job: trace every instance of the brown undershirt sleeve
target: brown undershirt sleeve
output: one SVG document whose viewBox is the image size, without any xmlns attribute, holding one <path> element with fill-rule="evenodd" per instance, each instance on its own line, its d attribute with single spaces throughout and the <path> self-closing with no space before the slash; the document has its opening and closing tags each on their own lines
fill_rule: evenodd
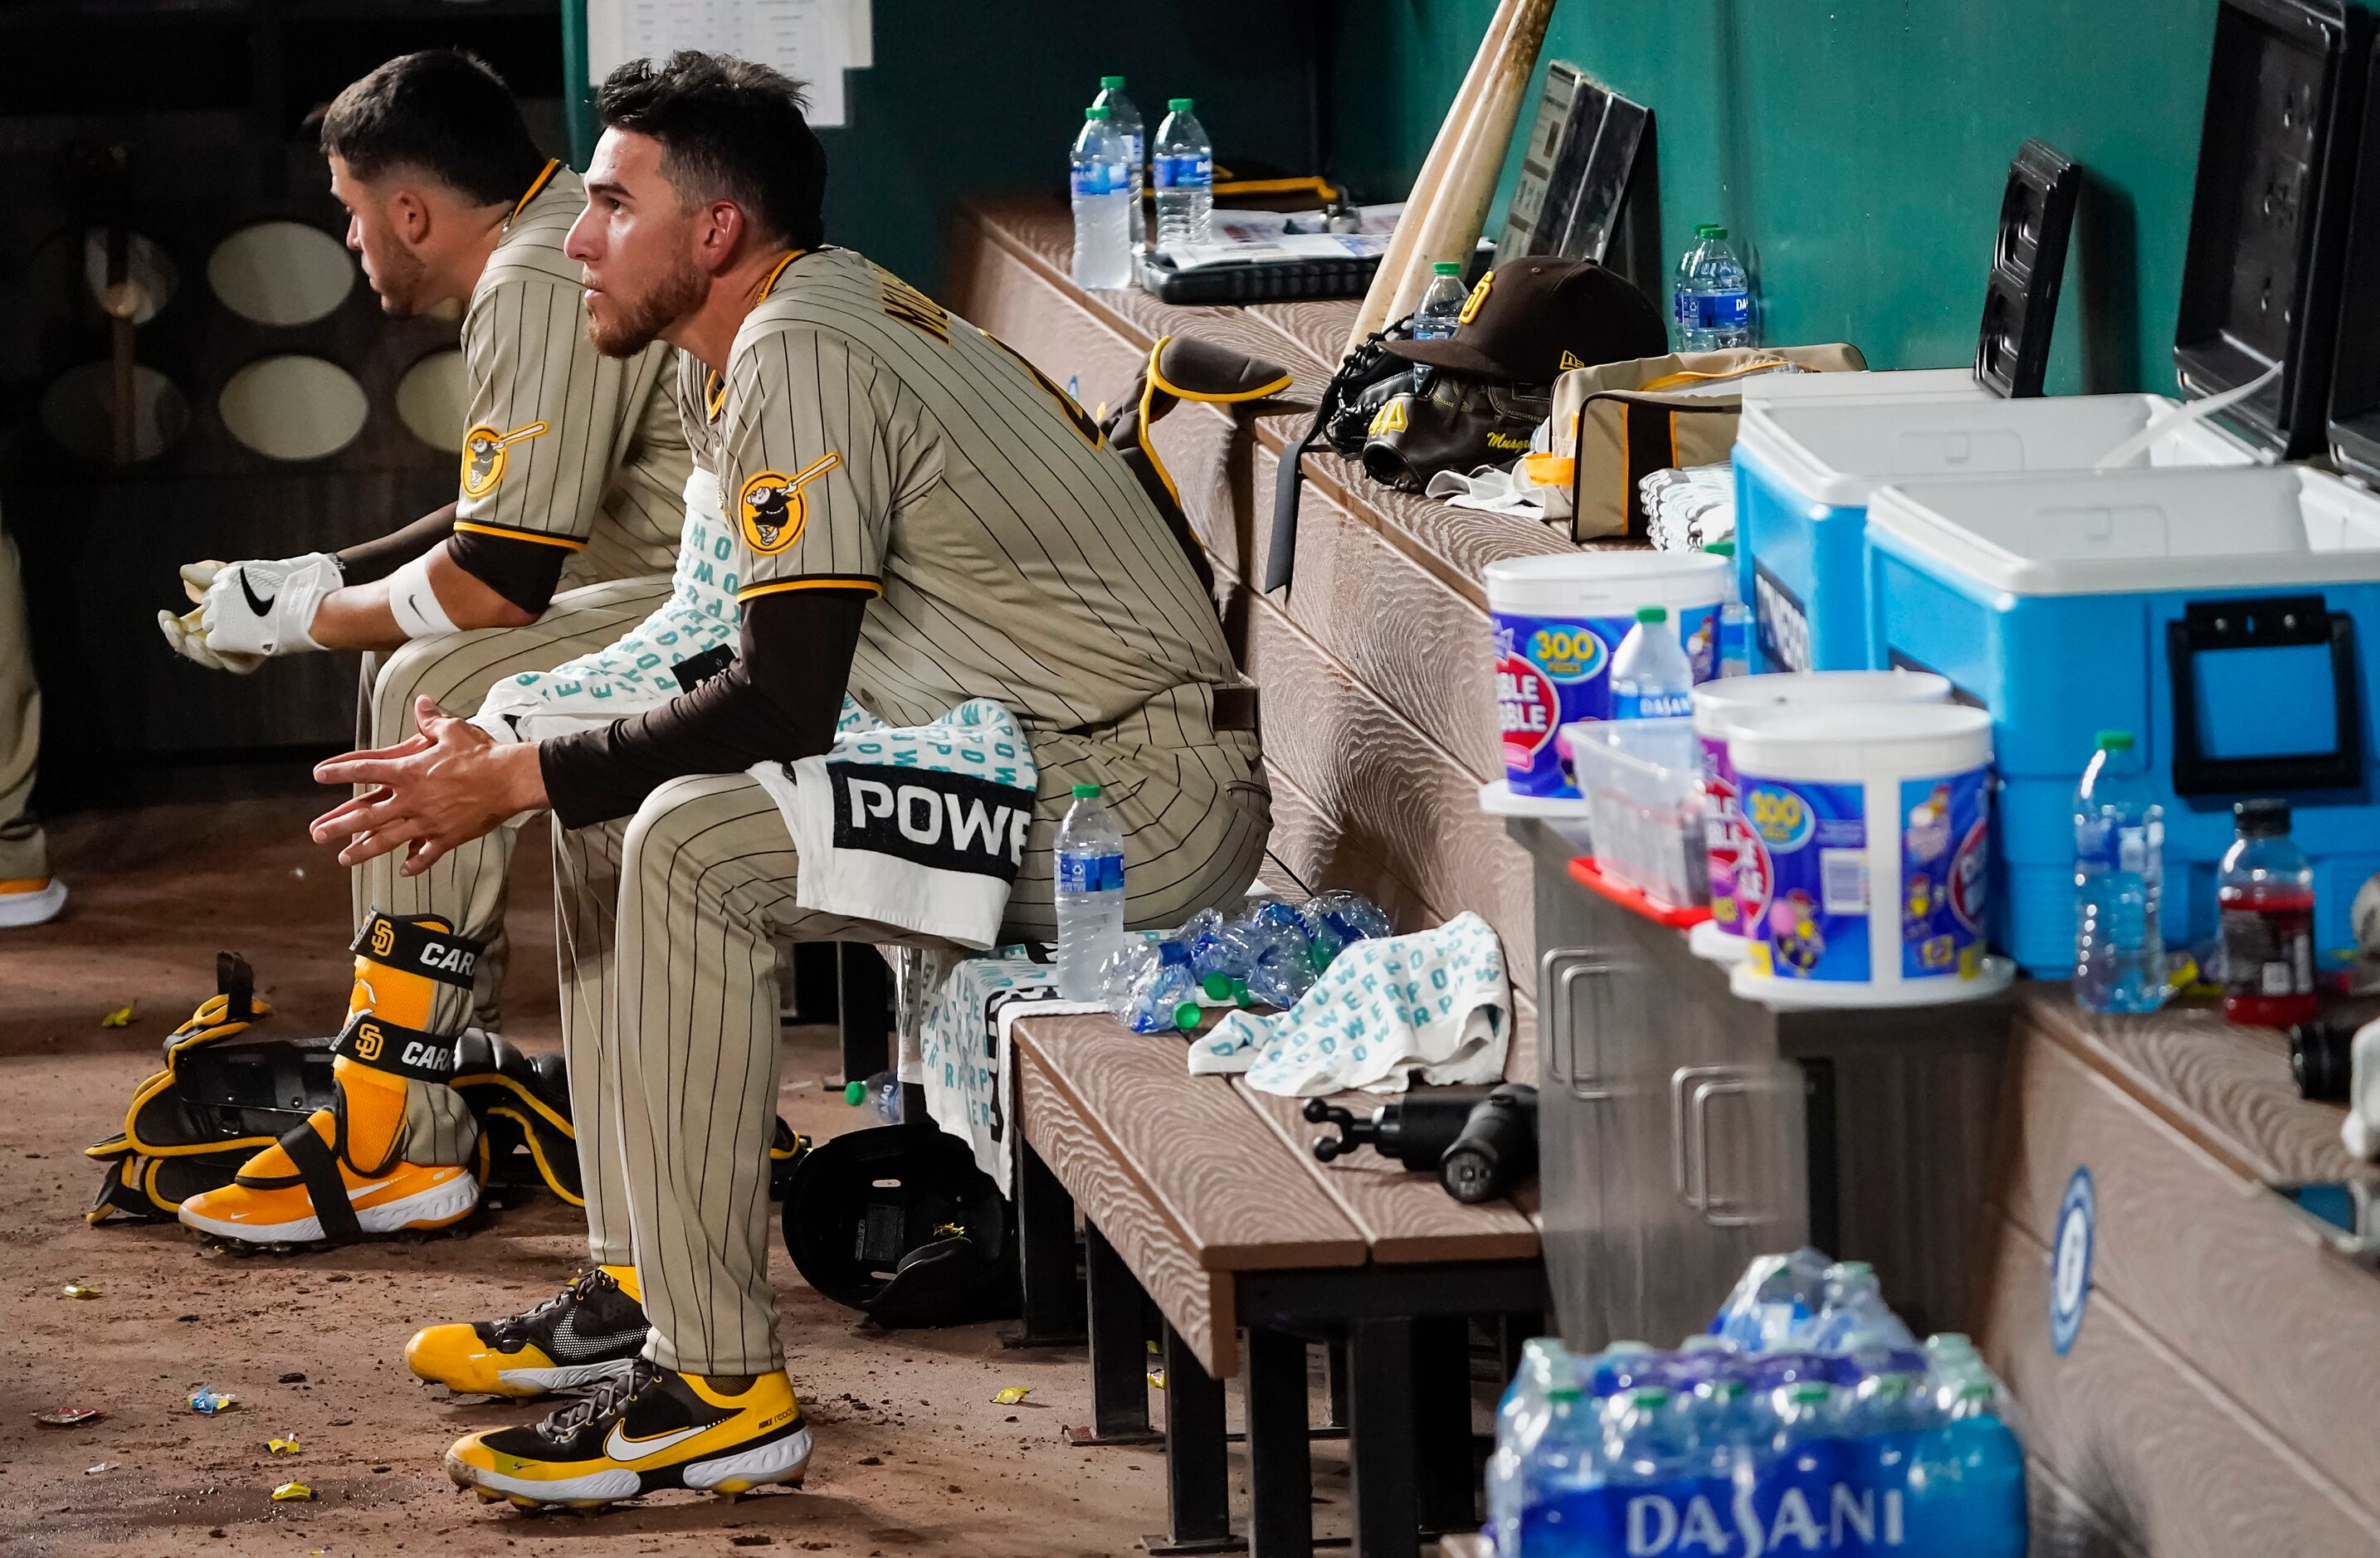
<svg viewBox="0 0 2380 1558">
<path fill-rule="evenodd" d="M 540 743 L 540 764 L 552 811 L 562 827 L 577 827 L 634 813 L 646 795 L 673 777 L 740 772 L 759 762 L 794 760 L 825 752 L 832 745 L 870 590 L 818 588 L 759 597 L 744 607 L 739 654 L 725 669 L 661 707 L 594 730 Z"/>
</svg>

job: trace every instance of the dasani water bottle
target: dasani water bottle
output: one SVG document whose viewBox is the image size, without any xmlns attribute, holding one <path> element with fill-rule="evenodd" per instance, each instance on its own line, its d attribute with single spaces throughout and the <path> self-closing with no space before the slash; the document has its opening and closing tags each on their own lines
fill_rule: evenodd
<svg viewBox="0 0 2380 1558">
<path fill-rule="evenodd" d="M 1213 179 L 1212 147 L 1207 133 L 1195 115 L 1191 98 L 1170 99 L 1169 113 L 1159 127 L 1153 159 L 1160 247 L 1207 243 L 1210 236 Z"/>
<path fill-rule="evenodd" d="M 1070 177 L 1075 226 L 1071 275 L 1075 284 L 1088 289 L 1123 288 L 1132 279 L 1128 211 L 1133 199 L 1126 152 L 1110 124 L 1110 108 L 1096 105 L 1087 110 L 1085 124 L 1072 149 Z"/>
<path fill-rule="evenodd" d="M 1100 788 L 1095 784 L 1076 784 L 1071 791 L 1075 799 L 1059 829 L 1056 855 L 1055 908 L 1058 930 L 1056 960 L 1057 984 L 1062 996 L 1068 1001 L 1099 1001 L 1101 997 L 1101 969 L 1123 943 L 1125 891 L 1123 839 L 1100 800 Z"/>
<path fill-rule="evenodd" d="M 1680 351 L 1702 351 L 1756 344 L 1748 281 L 1744 269 L 1727 242 L 1727 228 L 1706 223 L 1696 228 L 1697 242 L 1680 261 L 1672 296 Z"/>
<path fill-rule="evenodd" d="M 2102 731 L 2074 799 L 2075 878 L 2075 1001 L 2085 1009 L 2107 1012 L 2151 1012 L 2162 1008 L 2168 989 L 2159 924 L 2163 813 L 2137 758 L 2131 731 Z"/>
<path fill-rule="evenodd" d="M 1128 245 L 1135 253 L 1147 246 L 1147 218 L 1144 204 L 1146 146 L 1143 116 L 1125 91 L 1125 77 L 1111 74 L 1101 78 L 1101 90 L 1093 103 L 1110 110 L 1110 128 L 1123 144 L 1127 157 L 1131 191 L 1128 223 Z"/>
</svg>

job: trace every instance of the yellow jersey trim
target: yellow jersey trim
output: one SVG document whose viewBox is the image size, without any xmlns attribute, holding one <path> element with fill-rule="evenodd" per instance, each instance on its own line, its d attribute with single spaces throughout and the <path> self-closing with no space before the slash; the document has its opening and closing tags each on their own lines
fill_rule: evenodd
<svg viewBox="0 0 2380 1558">
<path fill-rule="evenodd" d="M 453 526 L 455 530 L 557 547 L 571 550 L 583 550 L 587 543 L 579 539 L 483 524 L 479 522 L 457 520 Z"/>
<path fill-rule="evenodd" d="M 884 591 L 880 581 L 858 576 L 820 575 L 759 585 L 739 590 L 735 598 L 739 604 L 763 596 L 801 590 L 830 589 L 856 590 L 880 597 Z"/>
</svg>

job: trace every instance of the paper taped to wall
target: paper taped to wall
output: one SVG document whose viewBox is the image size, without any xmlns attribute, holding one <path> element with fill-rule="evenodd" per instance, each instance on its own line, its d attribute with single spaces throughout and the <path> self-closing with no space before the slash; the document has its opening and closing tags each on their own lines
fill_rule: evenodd
<svg viewBox="0 0 2380 1558">
<path fill-rule="evenodd" d="M 599 83 L 620 64 L 640 57 L 661 57 L 682 48 L 729 54 L 768 64 L 806 83 L 810 125 L 820 129 L 847 125 L 844 71 L 872 63 L 872 7 L 869 0 L 588 0 L 588 54 L 590 82 Z"/>
</svg>

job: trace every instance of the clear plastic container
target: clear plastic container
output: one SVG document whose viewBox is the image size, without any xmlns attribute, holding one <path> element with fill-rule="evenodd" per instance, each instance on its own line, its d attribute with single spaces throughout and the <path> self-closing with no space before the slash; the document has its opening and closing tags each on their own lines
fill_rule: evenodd
<svg viewBox="0 0 2380 1558">
<path fill-rule="evenodd" d="M 1704 793 L 1698 763 L 1690 759 L 1676 767 L 1647 761 L 1628 746 L 1645 736 L 1670 740 L 1681 752 L 1696 752 L 1691 716 L 1658 719 L 1579 722 L 1562 728 L 1580 794 L 1585 799 L 1597 868 L 1604 876 L 1673 908 L 1696 908 L 1707 902 Z"/>
</svg>

